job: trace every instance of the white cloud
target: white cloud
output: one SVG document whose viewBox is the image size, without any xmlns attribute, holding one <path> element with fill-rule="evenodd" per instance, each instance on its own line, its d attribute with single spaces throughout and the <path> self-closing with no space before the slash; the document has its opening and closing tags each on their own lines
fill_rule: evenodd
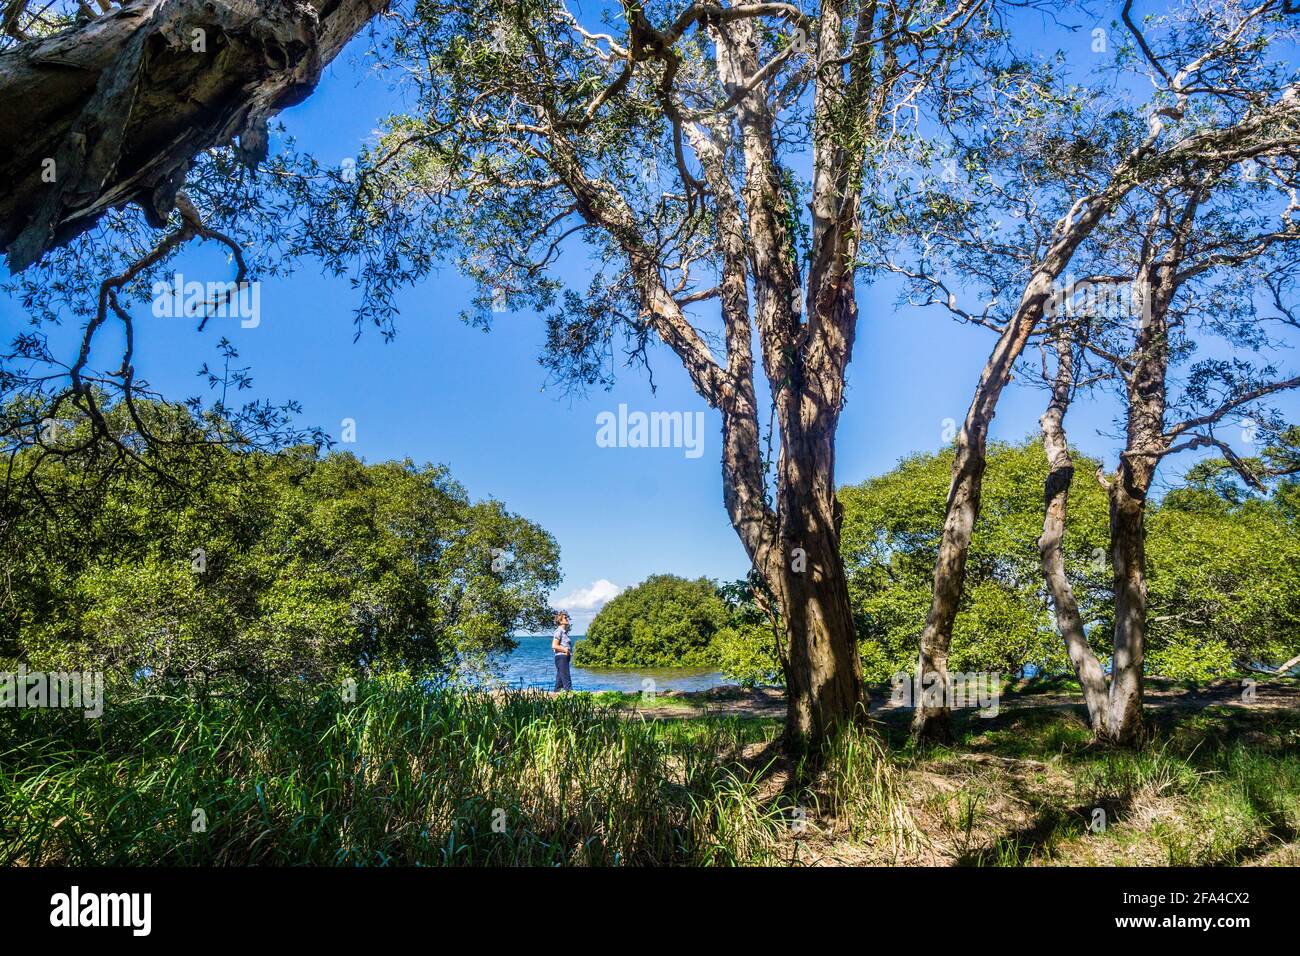
<svg viewBox="0 0 1300 956">
<path fill-rule="evenodd" d="M 556 608 L 573 611 L 595 611 L 620 593 L 623 589 L 607 579 L 600 579 L 587 586 L 580 588 L 558 599 L 555 603 Z"/>
</svg>

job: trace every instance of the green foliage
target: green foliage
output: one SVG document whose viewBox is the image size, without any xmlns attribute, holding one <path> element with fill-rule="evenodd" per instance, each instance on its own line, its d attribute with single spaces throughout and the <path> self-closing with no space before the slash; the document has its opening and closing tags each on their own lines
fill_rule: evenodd
<svg viewBox="0 0 1300 956">
<path fill-rule="evenodd" d="M 751 584 L 746 580 L 724 583 L 717 591 L 727 605 L 730 615 L 728 624 L 719 631 L 714 640 L 718 667 L 728 679 L 746 687 L 778 685 L 784 681 L 778 654 L 778 633 L 772 621 L 764 614 L 755 601 Z"/>
<path fill-rule="evenodd" d="M 574 664 L 587 667 L 715 666 L 718 655 L 712 645 L 716 634 L 729 623 L 729 612 L 712 581 L 706 578 L 689 580 L 671 575 L 655 575 L 620 594 L 605 605 L 588 627 L 586 637 L 575 649 Z"/>
<path fill-rule="evenodd" d="M 780 663 L 777 657 L 774 631 L 771 623 L 734 621 L 717 632 L 714 642 L 716 664 L 728 680 L 745 687 L 768 686 L 782 683 Z"/>
<path fill-rule="evenodd" d="M 546 594 L 558 581 L 556 544 L 546 532 L 493 501 L 472 502 L 444 467 L 400 462 L 366 464 L 347 452 L 322 455 L 309 446 L 272 453 L 160 444 L 143 452 L 143 466 L 97 477 L 93 461 L 45 462 L 37 486 L 45 497 L 78 505 L 46 510 L 34 494 L 12 494 L 5 500 L 9 545 L 0 561 L 11 586 L 0 605 L 0 632 L 4 645 L 36 669 L 99 669 L 127 677 L 143 672 L 162 680 L 196 680 L 211 684 L 320 680 L 359 670 L 449 670 L 459 659 L 509 647 L 513 630 L 540 625 L 547 617 Z"/>
<path fill-rule="evenodd" d="M 1300 651 L 1300 521 L 1293 503 L 1294 483 L 1284 482 L 1267 499 L 1247 494 L 1211 465 L 1191 470 L 1191 483 L 1148 505 L 1146 550 L 1149 593 L 1147 670 L 1173 678 L 1203 680 L 1225 676 L 1254 662 L 1278 665 Z M 1043 488 L 1048 468 L 1040 441 L 990 445 L 980 517 L 973 535 L 962 602 L 954 629 L 950 666 L 961 671 L 997 671 L 1007 675 L 1068 673 L 1069 667 L 1042 582 L 1037 545 L 1043 522 Z M 866 680 L 877 683 L 914 668 L 920 634 L 929 607 L 934 562 L 943 522 L 953 451 L 909 456 L 887 474 L 839 491 L 844 511 L 841 544 Z M 1113 623 L 1107 496 L 1092 476 L 1098 463 L 1076 453 L 1065 540 L 1067 572 L 1096 653 L 1107 661 Z M 744 683 L 765 683 L 779 675 L 771 633 L 756 613 L 745 625 L 727 627 L 714 642 L 725 673 Z"/>
<path fill-rule="evenodd" d="M 0 865 L 725 865 L 776 862 L 770 855 L 788 809 L 781 801 L 760 800 L 757 774 L 733 760 L 752 735 L 735 721 L 694 725 L 689 736 L 658 722 L 629 721 L 583 694 L 431 692 L 419 683 L 362 682 L 353 704 L 331 691 L 321 696 L 305 691 L 256 700 L 157 695 L 115 701 L 101 720 L 88 721 L 62 711 L 0 711 Z"/>
<path fill-rule="evenodd" d="M 1206 477 L 1148 504 L 1146 553 L 1149 591 L 1147 671 L 1181 679 L 1213 679 L 1254 661 L 1279 664 L 1300 649 L 1300 528 L 1282 495 L 1240 500 Z M 1064 672 L 1068 667 L 1042 585 L 1036 541 L 1041 532 L 1046 463 L 1040 441 L 990 447 L 980 519 L 973 534 L 964 596 L 954 629 L 951 666 L 959 670 Z M 845 513 L 842 544 L 851 596 L 861 621 L 862 658 L 869 681 L 912 668 L 929 601 L 935 551 L 941 533 L 952 451 L 906 458 L 892 473 L 840 491 Z M 1108 507 L 1104 492 L 1091 477 L 1098 463 L 1076 453 L 1065 543 L 1067 572 L 1095 650 L 1106 660 L 1112 626 L 1108 548 Z"/>
<path fill-rule="evenodd" d="M 1149 668 L 1156 673 L 1193 679 L 1209 679 L 1229 673 L 1233 663 L 1279 665 L 1300 651 L 1300 525 L 1284 497 L 1238 501 L 1225 499 L 1205 485 L 1171 491 L 1148 519 L 1148 557 L 1150 617 Z"/>
<path fill-rule="evenodd" d="M 928 612 L 935 556 L 942 531 L 953 453 L 947 449 L 937 454 L 917 454 L 903 460 L 894 471 L 838 492 L 844 511 L 841 546 L 853 606 L 858 618 L 865 679 L 878 682 L 914 667 L 920 632 Z M 980 518 L 976 525 L 968 558 L 966 586 L 954 631 L 950 664 L 954 669 L 1022 673 L 1027 666 L 1054 672 L 1067 664 L 1044 596 L 1036 542 L 1042 530 L 1043 488 L 1048 468 L 1040 441 L 1016 446 L 991 444 Z M 1103 491 L 1090 476 L 1097 463 L 1076 455 L 1076 474 L 1071 489 L 1066 565 L 1086 619 L 1098 620 L 1105 615 L 1097 594 L 1110 586 L 1103 555 L 1107 544 L 1107 507 Z"/>
</svg>

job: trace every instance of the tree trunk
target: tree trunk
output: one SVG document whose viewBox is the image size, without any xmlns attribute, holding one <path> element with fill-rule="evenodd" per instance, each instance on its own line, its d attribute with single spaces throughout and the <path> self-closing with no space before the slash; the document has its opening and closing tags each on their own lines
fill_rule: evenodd
<svg viewBox="0 0 1300 956">
<path fill-rule="evenodd" d="M 268 116 L 307 97 L 325 67 L 351 37 L 387 5 L 387 0 L 127 0 L 123 7 L 49 37 L 24 42 L 0 54 L 0 139 L 7 147 L 0 164 L 0 242 L 15 272 L 94 225 L 107 210 L 137 201 L 154 227 L 163 225 L 194 156 L 238 137 L 240 151 L 249 162 L 265 156 Z"/>
<path fill-rule="evenodd" d="M 740 218 L 741 206 L 725 178 L 717 149 L 699 131 L 688 134 L 718 200 L 719 244 L 723 262 L 720 297 L 728 350 L 728 367 L 720 368 L 664 284 L 655 251 L 641 238 L 628 203 L 587 176 L 576 150 L 564 138 L 553 139 L 553 167 L 573 192 L 583 217 L 607 230 L 625 251 L 643 303 L 661 339 L 677 353 L 698 392 L 723 416 L 723 496 L 731 521 L 766 588 L 785 640 L 780 655 L 787 682 L 786 748 L 792 753 L 812 753 L 825 737 L 866 710 L 855 632 L 839 550 L 838 506 L 834 494 L 834 441 L 843 394 L 843 369 L 848 360 L 855 307 L 851 271 L 845 270 L 836 295 L 814 297 L 834 325 L 807 345 L 807 357 L 792 345 L 801 331 L 794 299 L 798 287 L 787 229 L 770 208 L 780 195 L 763 156 L 761 137 L 751 135 L 746 201 L 751 211 L 748 230 Z M 753 279 L 756 317 L 764 364 L 780 426 L 781 447 L 775 508 L 771 507 L 758 424 L 746 266 Z"/>
<path fill-rule="evenodd" d="M 1144 548 L 1145 529 L 1144 524 L 1146 488 L 1126 480 L 1128 469 L 1122 467 L 1109 489 L 1111 550 L 1113 569 L 1115 616 L 1113 662 L 1109 698 L 1107 737 L 1116 744 L 1131 746 L 1141 741 L 1143 730 L 1142 699 L 1147 594 Z"/>
<path fill-rule="evenodd" d="M 767 585 L 784 636 L 780 655 L 787 686 L 786 749 L 793 754 L 813 752 L 826 735 L 866 710 L 856 638 L 839 548 L 838 506 L 834 494 L 834 438 L 842 396 L 842 370 L 852 341 L 848 336 L 820 340 L 835 350 L 836 371 L 828 376 L 814 376 L 815 401 L 796 385 L 806 381 L 806 366 L 781 366 L 781 385 L 773 394 L 781 419 L 782 453 L 779 465 L 778 508 L 774 513 L 765 500 L 767 489 L 755 394 L 746 263 L 753 257 L 765 308 L 776 312 L 769 286 L 782 284 L 783 276 L 773 276 L 763 251 L 783 242 L 766 218 L 753 235 L 744 229 L 739 202 L 725 174 L 724 158 L 716 142 L 697 130 L 686 131 L 716 198 L 719 229 L 718 244 L 723 263 L 719 298 L 726 329 L 728 363 L 714 391 L 723 420 L 723 492 L 728 514 L 751 560 Z M 852 327 L 856 312 L 851 276 L 835 287 L 829 278 L 809 286 L 826 294 L 813 297 L 818 312 L 841 320 L 822 324 L 828 329 Z M 768 352 L 767 362 L 789 362 L 788 351 Z M 750 197 L 756 207 L 763 205 L 761 194 Z"/>
<path fill-rule="evenodd" d="M 782 498 L 782 554 L 773 555 L 778 597 L 785 640 L 782 657 L 786 681 L 787 709 L 785 744 L 788 753 L 813 753 L 838 727 L 866 718 L 867 708 L 853 618 L 839 547 L 840 508 L 827 481 L 820 480 L 814 460 L 786 458 L 787 481 Z M 821 444 L 829 451 L 829 438 Z"/>
<path fill-rule="evenodd" d="M 947 705 L 948 695 L 936 693 L 932 702 L 924 692 L 925 687 L 946 688 L 948 680 L 947 666 L 952 630 L 963 590 L 966 561 L 973 529 L 979 513 L 988 432 L 1000 395 L 1010 379 L 1012 368 L 1042 314 L 1054 273 L 1040 272 L 1030 283 L 1013 320 L 1004 328 L 987 362 L 957 440 L 943 533 L 937 554 L 931 605 L 922 635 L 918 671 L 922 692 L 917 696 L 911 733 L 918 740 L 946 741 L 952 739 L 951 720 Z"/>
<path fill-rule="evenodd" d="M 987 419 L 972 406 L 956 448 L 943 532 L 936 561 L 931 605 L 922 635 L 918 665 L 921 692 L 916 696 L 912 732 L 915 739 L 946 742 L 952 739 L 951 717 L 947 706 L 948 694 L 935 692 L 933 701 L 924 688 L 946 689 L 949 679 L 947 666 L 953 626 L 963 591 L 966 561 L 974 525 L 979 513 L 982 478 L 986 468 Z"/>
<path fill-rule="evenodd" d="M 1072 666 L 1081 686 L 1094 735 L 1106 734 L 1107 708 L 1107 688 L 1104 672 L 1087 639 L 1075 597 L 1065 572 L 1063 544 L 1067 516 L 1069 489 L 1075 472 L 1063 423 L 1073 383 L 1073 358 L 1069 341 L 1064 338 L 1058 341 L 1058 368 L 1051 401 L 1040 422 L 1049 469 L 1045 483 L 1044 500 L 1045 506 L 1043 532 L 1038 544 L 1043 575 L 1053 603 L 1058 630 L 1064 640 Z"/>
<path fill-rule="evenodd" d="M 1149 177 L 1148 165 L 1156 149 L 1157 132 L 1153 134 L 1115 169 L 1108 184 L 1100 192 L 1076 204 L 1057 225 L 1055 241 L 1041 259 L 1013 315 L 1003 329 L 985 367 L 957 442 L 943 534 L 936 561 L 932 602 L 922 634 L 918 676 L 923 686 L 947 681 L 947 665 L 952 629 L 964 583 L 966 555 L 979 509 L 988 430 L 1002 391 L 1009 381 L 1015 363 L 1043 315 L 1055 281 L 1069 263 L 1077 247 L 1142 178 Z M 1161 160 L 1169 164 L 1194 156 L 1216 144 L 1237 142 L 1259 122 L 1254 119 L 1237 127 L 1205 132 L 1202 139 L 1190 136 Z M 951 735 L 950 718 L 945 703 L 929 704 L 922 694 L 911 726 L 916 740 L 945 739 Z"/>
<path fill-rule="evenodd" d="M 1142 261 L 1135 277 L 1135 289 L 1141 292 L 1138 312 L 1141 320 L 1135 343 L 1133 371 L 1126 379 L 1127 412 L 1126 445 L 1113 478 L 1107 483 L 1115 616 L 1107 736 L 1113 743 L 1132 747 L 1143 739 L 1143 697 L 1147 596 L 1145 573 L 1145 505 L 1157 466 L 1170 447 L 1164 426 L 1169 352 L 1167 311 L 1178 285 L 1176 266 L 1190 237 L 1200 196 L 1195 193 L 1179 217 L 1179 228 L 1161 258 Z"/>
</svg>

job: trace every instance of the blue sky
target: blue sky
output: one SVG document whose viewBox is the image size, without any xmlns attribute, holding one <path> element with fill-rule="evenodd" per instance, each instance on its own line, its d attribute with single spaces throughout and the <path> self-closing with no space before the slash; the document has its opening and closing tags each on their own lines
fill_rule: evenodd
<svg viewBox="0 0 1300 956">
<path fill-rule="evenodd" d="M 564 579 L 554 599 L 574 612 L 577 631 L 582 631 L 601 598 L 659 572 L 727 579 L 744 575 L 748 563 L 722 507 L 718 418 L 693 391 L 671 353 L 660 345 L 651 352 L 658 393 L 652 396 L 644 371 L 627 369 L 613 390 L 574 400 L 544 389 L 545 371 L 536 363 L 545 334 L 539 316 L 500 314 L 491 333 L 469 327 L 457 318 L 471 295 L 471 286 L 449 267 L 402 297 L 397 339 L 388 345 L 371 329 L 353 344 L 355 295 L 344 280 L 321 277 L 309 262 L 293 277 L 265 281 L 261 291 L 262 320 L 256 328 L 241 328 L 237 320 L 214 320 L 202 335 L 187 321 L 144 316 L 137 323 L 137 372 L 165 395 L 179 399 L 202 392 L 197 367 L 216 358 L 215 343 L 223 333 L 239 348 L 241 364 L 252 366 L 256 397 L 300 400 L 304 423 L 318 424 L 338 439 L 344 418 L 356 421 L 356 442 L 340 446 L 373 461 L 396 458 L 445 463 L 474 498 L 493 497 L 554 533 L 561 548 Z M 839 436 L 838 481 L 851 484 L 888 470 L 910 452 L 940 449 L 946 419 L 961 420 L 993 339 L 987 330 L 959 326 L 939 310 L 895 310 L 893 286 L 861 287 L 860 324 Z M 363 40 L 353 44 L 326 72 L 315 94 L 280 117 L 299 143 L 326 162 L 341 163 L 371 137 L 380 117 L 402 106 L 383 81 L 365 74 L 359 62 Z M 624 403 L 634 410 L 706 412 L 704 455 L 690 459 L 679 449 L 597 447 L 596 415 Z M 1114 465 L 1116 441 L 1097 432 L 1114 432 L 1115 406 L 1100 400 L 1074 407 L 1069 423 L 1074 443 Z M 992 437 L 1016 441 L 1037 430 L 1043 392 L 1013 382 L 999 408 Z M 189 278 L 224 279 L 230 270 L 216 249 L 188 251 L 177 266 Z M 1041 43 L 1086 51 L 1089 35 L 1050 31 Z M 15 303 L 3 300 L 0 311 L 6 341 L 23 319 Z M 581 289 L 588 262 L 565 262 L 565 274 Z M 1165 464 L 1162 475 L 1173 478 L 1192 461 L 1186 456 Z M 117 343 L 105 335 L 98 354 L 111 355 Z"/>
</svg>

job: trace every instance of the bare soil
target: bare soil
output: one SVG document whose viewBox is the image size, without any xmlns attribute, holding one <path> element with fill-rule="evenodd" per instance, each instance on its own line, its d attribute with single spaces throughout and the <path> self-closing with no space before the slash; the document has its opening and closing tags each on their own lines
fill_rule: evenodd
<svg viewBox="0 0 1300 956">
<path fill-rule="evenodd" d="M 1104 865 L 1137 866 L 1208 863 L 1285 866 L 1300 865 L 1300 842 L 1294 809 L 1263 819 L 1238 812 L 1214 790 L 1219 770 L 1194 768 L 1190 785 L 1178 755 L 1236 742 L 1273 756 L 1300 753 L 1295 715 L 1300 713 L 1300 682 L 1262 679 L 1251 688 L 1236 679 L 1196 686 L 1153 677 L 1146 686 L 1146 720 L 1156 739 L 1150 750 L 1159 753 L 1171 741 L 1168 777 L 1159 763 L 1134 784 L 1106 768 L 1128 757 L 1090 743 L 1085 710 L 1078 691 L 1021 683 L 1001 696 L 996 717 L 968 710 L 953 713 L 959 746 L 919 752 L 904 750 L 912 709 L 891 703 L 889 686 L 871 687 L 871 713 L 897 759 L 892 770 L 908 817 L 907 837 L 854 834 L 849 820 L 837 820 L 823 808 L 808 814 L 805 828 L 782 839 L 779 852 L 792 865 Z M 649 707 L 630 701 L 623 708 L 647 720 L 685 720 L 709 717 L 784 719 L 785 699 L 781 689 L 723 687 L 701 692 L 664 692 Z M 760 787 L 764 797 L 774 797 L 791 786 L 790 774 L 772 742 L 745 747 L 745 763 L 766 768 Z M 1106 828 L 1099 835 L 1088 828 L 1099 808 L 1105 811 Z"/>
<path fill-rule="evenodd" d="M 1149 713 L 1193 711 L 1216 705 L 1256 709 L 1300 709 L 1300 681 L 1287 684 L 1259 681 L 1248 696 L 1242 681 L 1224 679 L 1200 686 L 1159 678 L 1148 678 L 1145 691 L 1146 706 Z M 780 688 L 745 688 L 737 686 L 722 686 L 703 691 L 660 691 L 655 705 L 636 709 L 647 718 L 671 719 L 709 716 L 720 717 L 783 718 L 786 708 L 784 691 Z M 1029 682 L 1022 682 L 1000 698 L 1000 708 L 1005 710 L 1052 709 L 1085 713 L 1081 696 L 1077 691 L 1040 689 Z M 910 720 L 911 708 L 891 702 L 888 684 L 870 687 L 870 713 L 883 722 L 893 726 Z"/>
</svg>

